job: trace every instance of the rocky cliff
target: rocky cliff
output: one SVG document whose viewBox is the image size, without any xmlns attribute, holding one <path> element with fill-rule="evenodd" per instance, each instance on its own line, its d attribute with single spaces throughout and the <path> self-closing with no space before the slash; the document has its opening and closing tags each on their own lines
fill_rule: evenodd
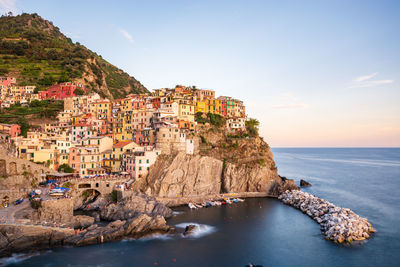
<svg viewBox="0 0 400 267">
<path fill-rule="evenodd" d="M 281 191 L 285 184 L 278 174 L 271 150 L 261 137 L 233 138 L 227 136 L 225 127 L 217 127 L 208 124 L 199 126 L 193 137 L 200 143 L 199 150 L 195 155 L 188 155 L 182 152 L 175 154 L 159 156 L 156 162 L 151 168 L 148 176 L 134 183 L 133 187 L 137 190 L 146 194 L 160 198 L 186 198 L 215 195 L 227 193 L 262 192 L 267 195 L 276 197 Z"/>
<path fill-rule="evenodd" d="M 158 202 L 153 198 L 135 192 L 132 196 L 124 198 L 119 202 L 110 204 L 106 206 L 101 210 L 100 214 L 100 218 L 107 221 L 126 220 L 135 216 L 138 214 L 145 214 L 149 216 L 157 216 L 170 217 L 172 214 L 172 210 L 162 204 Z"/>
</svg>

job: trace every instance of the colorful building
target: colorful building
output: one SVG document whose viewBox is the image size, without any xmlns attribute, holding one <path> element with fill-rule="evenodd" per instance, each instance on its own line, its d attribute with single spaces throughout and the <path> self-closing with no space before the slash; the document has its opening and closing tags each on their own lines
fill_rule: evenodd
<svg viewBox="0 0 400 267">
<path fill-rule="evenodd" d="M 63 83 L 55 85 L 52 86 L 45 91 L 42 91 L 38 92 L 40 100 L 41 99 L 53 99 L 62 100 L 68 97 L 76 96 L 75 91 L 77 89 L 83 90 L 84 92 L 86 91 L 84 85 L 74 83 L 66 82 L 68 83 Z"/>
</svg>

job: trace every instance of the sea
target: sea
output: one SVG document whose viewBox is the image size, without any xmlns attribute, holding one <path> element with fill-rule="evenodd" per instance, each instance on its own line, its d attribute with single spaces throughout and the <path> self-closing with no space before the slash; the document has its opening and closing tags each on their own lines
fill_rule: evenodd
<svg viewBox="0 0 400 267">
<path fill-rule="evenodd" d="M 21 254 L 2 260 L 2 265 L 15 266 L 186 266 L 200 267 L 245 266 L 250 264 L 266 266 L 400 266 L 400 148 L 274 148 L 273 151 L 280 175 L 293 179 L 298 183 L 301 178 L 309 182 L 313 185 L 303 190 L 325 199 L 338 206 L 349 208 L 359 215 L 368 219 L 377 231 L 371 238 L 363 242 L 355 242 L 349 245 L 337 244 L 324 239 L 318 224 L 301 212 L 274 199 L 268 198 L 247 199 L 243 203 L 192 210 L 185 207 L 175 208 L 173 217 L 168 220 L 168 224 L 176 227 L 177 233 L 165 236 L 156 235 L 138 240 L 128 239 L 116 242 L 77 248 L 64 248 L 54 249 L 31 255 Z M 182 236 L 185 226 L 195 224 L 199 226 L 194 235 L 187 237 Z"/>
</svg>

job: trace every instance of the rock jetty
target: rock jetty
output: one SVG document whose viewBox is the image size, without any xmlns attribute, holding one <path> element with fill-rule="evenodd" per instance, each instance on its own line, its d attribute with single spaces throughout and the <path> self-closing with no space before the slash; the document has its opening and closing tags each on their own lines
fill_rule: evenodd
<svg viewBox="0 0 400 267">
<path fill-rule="evenodd" d="M 320 224 L 321 230 L 326 237 L 328 239 L 338 243 L 357 241 L 363 240 L 369 238 L 371 233 L 375 233 L 375 230 L 366 218 L 361 217 L 349 209 L 345 208 L 340 208 L 325 200 L 308 193 L 297 190 L 288 191 L 288 190 L 277 197 L 284 203 L 299 209 Z"/>
</svg>

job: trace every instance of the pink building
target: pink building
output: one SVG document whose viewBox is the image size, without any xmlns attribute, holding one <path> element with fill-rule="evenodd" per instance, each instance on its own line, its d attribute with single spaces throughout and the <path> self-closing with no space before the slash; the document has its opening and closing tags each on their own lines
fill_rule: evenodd
<svg viewBox="0 0 400 267">
<path fill-rule="evenodd" d="M 10 86 L 16 83 L 16 78 L 10 77 L 0 77 L 0 86 Z"/>
<path fill-rule="evenodd" d="M 71 166 L 74 170 L 74 172 L 79 173 L 80 173 L 80 155 L 79 151 L 77 147 L 71 147 L 69 153 L 69 166 Z"/>
<path fill-rule="evenodd" d="M 80 89 L 84 91 L 85 93 L 85 89 L 84 85 L 74 83 L 66 82 L 68 83 L 63 83 L 55 85 L 52 86 L 45 91 L 42 91 L 38 92 L 39 96 L 39 99 L 55 99 L 62 100 L 68 97 L 76 96 L 76 94 L 74 93 L 76 89 Z"/>
<path fill-rule="evenodd" d="M 0 133 L 4 134 L 10 137 L 16 137 L 20 135 L 21 133 L 21 129 L 20 125 L 16 124 L 0 124 Z"/>
</svg>

